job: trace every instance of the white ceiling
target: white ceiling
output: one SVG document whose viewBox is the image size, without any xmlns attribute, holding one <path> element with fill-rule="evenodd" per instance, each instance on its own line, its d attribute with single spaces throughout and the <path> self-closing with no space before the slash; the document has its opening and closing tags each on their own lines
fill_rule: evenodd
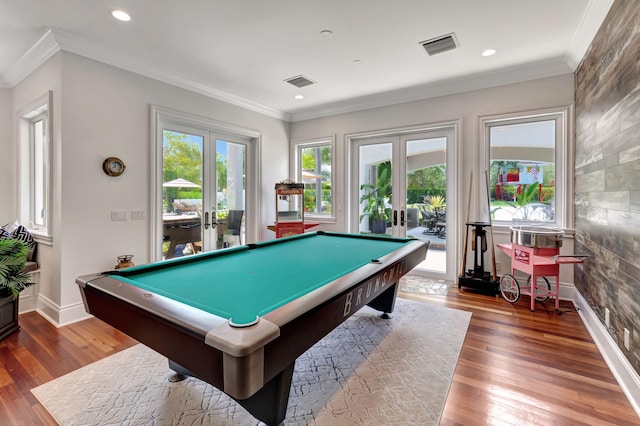
<svg viewBox="0 0 640 426">
<path fill-rule="evenodd" d="M 0 87 L 12 87 L 60 48 L 276 117 L 292 121 L 556 75 L 574 71 L 614 0 L 176 0 L 0 0 Z M 419 42 L 454 32 L 460 45 L 458 49 L 429 57 Z M 301 90 L 283 81 L 288 78 L 302 74 L 318 83 Z M 113 20 L 110 10 L 124 8 L 133 18 L 128 24 Z M 481 57 L 481 52 L 489 47 L 498 51 L 491 57 Z M 331 30 L 334 34 L 326 39 L 319 34 L 323 30 Z M 293 99 L 296 94 L 305 95 L 303 100 Z"/>
</svg>

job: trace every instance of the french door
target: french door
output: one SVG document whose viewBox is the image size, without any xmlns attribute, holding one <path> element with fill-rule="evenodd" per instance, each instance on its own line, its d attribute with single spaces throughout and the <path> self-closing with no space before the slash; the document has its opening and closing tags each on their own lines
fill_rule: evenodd
<svg viewBox="0 0 640 426">
<path fill-rule="evenodd" d="M 456 243 L 456 227 L 455 166 L 455 125 L 416 132 L 400 132 L 382 136 L 350 137 L 351 176 L 350 223 L 351 232 L 382 234 L 399 237 L 410 237 L 430 242 L 427 258 L 416 269 L 421 275 L 450 280 L 455 280 Z"/>
<path fill-rule="evenodd" d="M 247 195 L 252 192 L 255 185 L 255 158 L 253 140 L 250 136 L 221 131 L 216 129 L 189 125 L 182 122 L 164 119 L 156 122 L 156 178 L 155 228 L 160 237 L 153 238 L 155 260 L 166 259 L 220 249 L 246 243 L 251 227 L 246 226 L 252 216 L 255 204 Z"/>
</svg>

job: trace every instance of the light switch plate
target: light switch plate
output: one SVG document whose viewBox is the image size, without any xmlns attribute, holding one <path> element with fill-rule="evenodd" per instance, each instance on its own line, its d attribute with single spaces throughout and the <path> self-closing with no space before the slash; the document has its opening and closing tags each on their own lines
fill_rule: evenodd
<svg viewBox="0 0 640 426">
<path fill-rule="evenodd" d="M 126 221 L 127 219 L 127 210 L 111 210 L 111 221 Z"/>
</svg>

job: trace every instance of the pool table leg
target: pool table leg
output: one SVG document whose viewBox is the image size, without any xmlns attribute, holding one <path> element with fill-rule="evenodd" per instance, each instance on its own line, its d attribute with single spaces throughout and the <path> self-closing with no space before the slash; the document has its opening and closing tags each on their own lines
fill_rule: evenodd
<svg viewBox="0 0 640 426">
<path fill-rule="evenodd" d="M 235 400 L 251 414 L 259 420 L 270 426 L 276 426 L 282 424 L 285 418 L 288 404 L 290 391 L 295 363 L 295 361 L 272 379 L 253 395 L 247 399 L 243 400 Z"/>
<path fill-rule="evenodd" d="M 184 380 L 188 377 L 194 375 L 190 371 L 171 360 L 169 360 L 169 368 L 174 372 L 167 378 L 171 382 L 179 382 Z"/>
<path fill-rule="evenodd" d="M 393 318 L 391 314 L 394 311 L 397 289 L 399 284 L 395 283 L 386 290 L 366 305 L 374 309 L 384 312 L 381 316 L 382 318 L 387 319 Z"/>
<path fill-rule="evenodd" d="M 257 419 L 269 426 L 275 426 L 280 425 L 284 421 L 286 414 L 295 363 L 294 361 L 266 384 L 252 396 L 243 400 L 233 399 Z M 187 369 L 169 359 L 169 368 L 175 372 L 169 378 L 170 381 L 175 382 L 183 380 L 188 376 L 197 377 Z"/>
</svg>

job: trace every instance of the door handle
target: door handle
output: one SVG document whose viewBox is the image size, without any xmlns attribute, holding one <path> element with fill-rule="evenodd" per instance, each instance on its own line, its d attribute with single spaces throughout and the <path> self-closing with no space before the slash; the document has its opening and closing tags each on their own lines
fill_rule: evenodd
<svg viewBox="0 0 640 426">
<path fill-rule="evenodd" d="M 394 210 L 393 213 L 393 225 L 396 226 L 397 226 L 397 210 Z"/>
<path fill-rule="evenodd" d="M 207 229 L 208 229 L 210 225 L 209 220 L 209 212 L 205 212 L 204 215 L 204 228 Z"/>
<path fill-rule="evenodd" d="M 400 214 L 401 220 L 400 225 L 403 226 L 405 225 L 405 211 L 403 210 L 402 209 Z"/>
</svg>

